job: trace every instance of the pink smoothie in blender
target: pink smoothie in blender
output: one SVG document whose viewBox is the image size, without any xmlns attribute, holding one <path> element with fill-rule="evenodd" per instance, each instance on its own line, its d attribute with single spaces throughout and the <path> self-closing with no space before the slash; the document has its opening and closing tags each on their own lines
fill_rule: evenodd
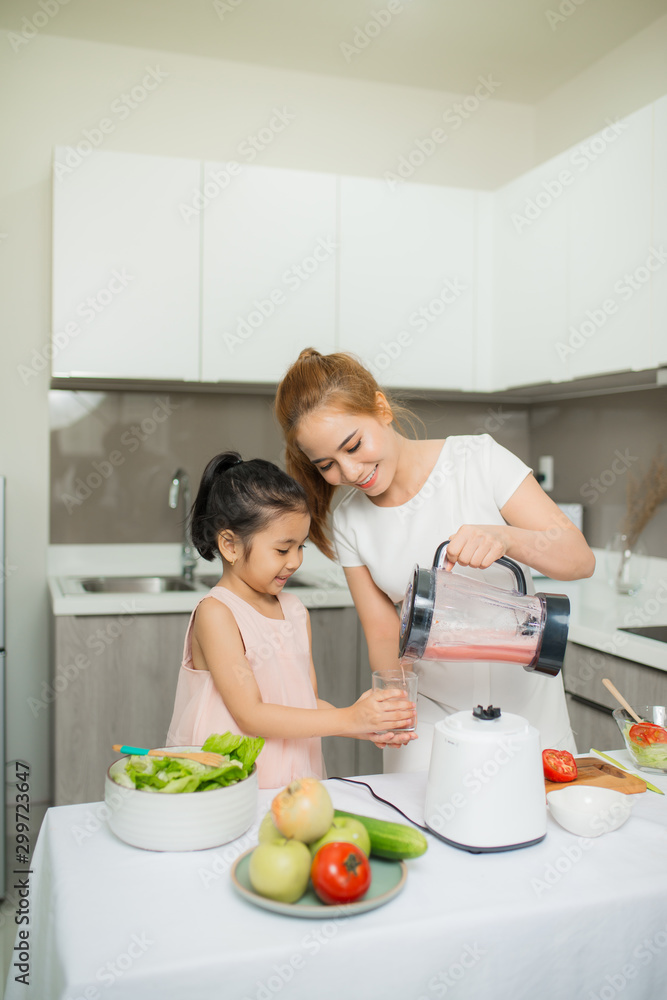
<svg viewBox="0 0 667 1000">
<path fill-rule="evenodd" d="M 514 573 L 517 589 L 504 589 L 458 572 L 445 571 L 441 565 L 445 543 L 437 550 L 432 570 L 415 567 L 413 578 L 406 591 L 401 612 L 399 656 L 407 661 L 419 659 L 450 661 L 491 661 L 515 663 L 527 669 L 555 676 L 561 668 L 567 637 L 570 603 L 565 595 L 549 594 L 527 595 L 524 575 L 519 565 L 505 556 L 498 561 Z"/>
</svg>

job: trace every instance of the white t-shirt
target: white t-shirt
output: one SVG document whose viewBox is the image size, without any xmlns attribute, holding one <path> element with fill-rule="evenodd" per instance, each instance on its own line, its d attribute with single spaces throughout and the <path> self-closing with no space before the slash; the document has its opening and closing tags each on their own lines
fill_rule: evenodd
<svg viewBox="0 0 667 1000">
<path fill-rule="evenodd" d="M 366 565 L 376 585 L 396 604 L 401 602 L 416 565 L 430 568 L 438 545 L 452 536 L 463 524 L 504 524 L 501 509 L 532 470 L 487 434 L 447 437 L 434 468 L 418 494 L 406 503 L 395 507 L 379 507 L 356 489 L 343 499 L 333 513 L 333 536 L 338 559 L 343 567 Z M 502 663 L 466 663 L 421 660 L 414 666 L 419 675 L 419 693 L 437 704 L 418 708 L 418 716 L 440 717 L 451 712 L 471 709 L 478 703 L 494 705 L 525 718 L 541 732 L 542 746 L 575 750 L 561 679 L 525 671 L 521 665 Z M 506 589 L 515 589 L 515 579 L 508 568 L 496 565 L 482 571 L 455 566 L 454 570 Z M 421 757 L 421 766 L 428 767 L 429 735 L 419 724 L 420 739 L 401 751 L 391 750 L 391 758 Z M 535 593 L 529 569 L 523 567 L 528 593 Z"/>
</svg>

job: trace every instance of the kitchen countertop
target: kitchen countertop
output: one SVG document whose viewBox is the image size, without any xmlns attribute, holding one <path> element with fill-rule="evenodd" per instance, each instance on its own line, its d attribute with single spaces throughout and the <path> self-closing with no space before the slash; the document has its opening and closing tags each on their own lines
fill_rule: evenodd
<svg viewBox="0 0 667 1000">
<path fill-rule="evenodd" d="M 70 595 L 66 593 L 68 578 L 92 576 L 180 576 L 180 544 L 158 545 L 66 545 L 49 547 L 48 577 L 53 615 L 59 616 L 143 614 L 168 613 L 191 613 L 203 594 L 202 590 L 149 594 L 85 593 Z M 296 594 L 308 609 L 352 606 L 353 602 L 342 569 L 325 558 L 313 545 L 304 550 L 304 562 L 293 579 L 302 584 L 286 590 Z M 200 559 L 195 570 L 195 577 L 216 575 L 220 563 L 209 563 Z"/>
<path fill-rule="evenodd" d="M 649 558 L 649 577 L 642 590 L 634 597 L 616 595 L 606 580 L 604 550 L 594 550 L 597 560 L 596 572 L 590 580 L 560 581 L 542 577 L 534 577 L 535 590 L 566 594 L 571 601 L 570 641 L 667 672 L 667 643 L 619 631 L 619 627 L 667 623 L 667 559 Z M 175 613 L 190 613 L 202 595 L 202 591 L 155 594 L 81 594 L 68 597 L 63 590 L 62 579 L 73 576 L 126 575 L 179 575 L 180 545 L 169 545 L 109 545 L 53 546 L 49 547 L 49 584 L 54 615 L 105 615 Z M 341 568 L 328 560 L 311 544 L 304 550 L 304 562 L 294 579 L 306 584 L 293 590 L 309 609 L 353 606 L 353 602 Z M 195 576 L 215 574 L 216 565 L 200 561 Z"/>
</svg>

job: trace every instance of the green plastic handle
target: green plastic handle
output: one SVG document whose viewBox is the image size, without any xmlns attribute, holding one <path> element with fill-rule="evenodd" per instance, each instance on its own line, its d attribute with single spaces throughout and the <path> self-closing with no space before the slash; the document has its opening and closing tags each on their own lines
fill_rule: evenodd
<svg viewBox="0 0 667 1000">
<path fill-rule="evenodd" d="M 136 755 L 146 755 L 150 752 L 148 748 L 142 748 L 130 746 L 122 745 L 118 752 L 125 754 Z"/>
</svg>

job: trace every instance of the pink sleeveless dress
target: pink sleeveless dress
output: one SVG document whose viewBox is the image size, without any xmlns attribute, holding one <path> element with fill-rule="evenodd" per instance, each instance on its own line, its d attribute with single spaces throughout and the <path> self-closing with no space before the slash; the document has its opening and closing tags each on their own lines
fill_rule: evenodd
<svg viewBox="0 0 667 1000">
<path fill-rule="evenodd" d="M 242 599 L 225 588 L 215 587 L 205 596 L 215 598 L 230 608 L 238 625 L 246 653 L 264 702 L 292 707 L 315 709 L 317 705 L 310 677 L 311 656 L 307 628 L 306 609 L 298 598 L 290 594 L 278 595 L 285 620 L 268 619 Z M 246 735 L 229 712 L 208 670 L 195 670 L 192 659 L 192 630 L 197 608 L 194 608 L 186 634 L 182 664 L 179 673 L 173 714 L 166 741 L 167 746 L 185 745 L 200 746 L 210 734 L 230 732 Z M 301 777 L 325 777 L 320 737 L 299 739 L 268 738 L 257 760 L 258 783 L 260 788 L 280 788 Z"/>
</svg>

